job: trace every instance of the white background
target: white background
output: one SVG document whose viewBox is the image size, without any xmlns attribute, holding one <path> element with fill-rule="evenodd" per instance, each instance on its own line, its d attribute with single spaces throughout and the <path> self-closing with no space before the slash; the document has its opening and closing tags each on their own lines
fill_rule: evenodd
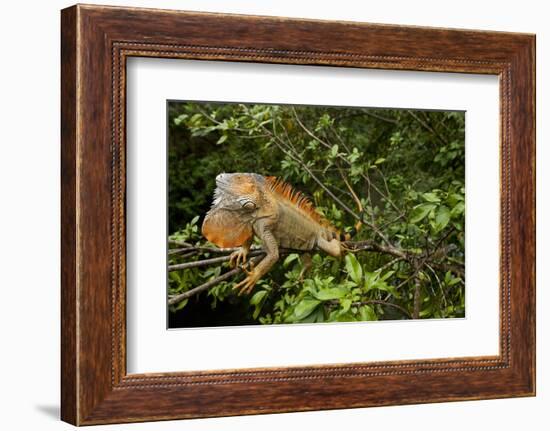
<svg viewBox="0 0 550 431">
<path fill-rule="evenodd" d="M 9 430 L 28 429 L 53 430 L 71 428 L 58 421 L 59 397 L 59 48 L 59 9 L 71 3 L 63 1 L 4 2 L 0 19 L 2 55 L 0 87 L 2 118 L 0 130 L 0 178 L 2 203 L 0 225 L 0 267 L 2 342 L 0 395 L 2 404 L 1 427 Z M 199 430 L 315 429 L 328 430 L 342 427 L 389 430 L 403 428 L 410 430 L 523 429 L 547 429 L 550 420 L 549 325 L 548 312 L 550 300 L 544 288 L 549 283 L 549 271 L 542 263 L 549 260 L 550 230 L 543 220 L 550 218 L 550 184 L 548 138 L 550 127 L 543 119 L 550 118 L 549 65 L 550 40 L 549 15 L 542 1 L 413 1 L 359 2 L 355 0 L 300 2 L 296 0 L 248 1 L 225 0 L 169 1 L 138 0 L 111 2 L 106 0 L 102 3 L 180 9 L 365 21 L 386 23 L 531 32 L 537 32 L 537 45 L 538 231 L 537 311 L 538 339 L 538 397 L 514 399 L 302 413 L 99 427 L 96 429 Z"/>
<path fill-rule="evenodd" d="M 340 363 L 470 356 L 494 356 L 498 354 L 499 258 L 499 189 L 499 84 L 497 76 L 445 73 L 368 70 L 345 68 L 211 62 L 167 59 L 135 58 L 128 62 L 127 225 L 128 373 Z M 466 318 L 416 321 L 282 325 L 166 330 L 166 168 L 166 99 L 205 100 L 348 106 L 365 106 L 455 110 L 466 111 L 466 281 Z M 361 343 L 349 343 L 353 338 Z"/>
</svg>

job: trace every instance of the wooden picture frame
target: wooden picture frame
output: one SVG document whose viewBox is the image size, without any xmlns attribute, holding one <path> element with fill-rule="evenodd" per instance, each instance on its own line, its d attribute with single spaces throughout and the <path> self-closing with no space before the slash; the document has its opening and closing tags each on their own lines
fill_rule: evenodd
<svg viewBox="0 0 550 431">
<path fill-rule="evenodd" d="M 371 24 L 78 5 L 62 10 L 61 44 L 62 172 L 61 418 L 65 421 L 78 425 L 330 409 L 535 395 L 535 35 Z M 125 269 L 125 75 L 126 59 L 132 56 L 355 67 L 400 70 L 455 72 L 498 75 L 500 84 L 501 213 L 500 224 L 500 355 L 494 356 L 237 370 L 140 374 L 126 374 Z"/>
</svg>

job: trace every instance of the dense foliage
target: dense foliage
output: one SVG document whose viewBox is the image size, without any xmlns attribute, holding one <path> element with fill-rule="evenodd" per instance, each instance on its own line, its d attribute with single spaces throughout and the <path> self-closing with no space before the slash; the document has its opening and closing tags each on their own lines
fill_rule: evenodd
<svg viewBox="0 0 550 431">
<path fill-rule="evenodd" d="M 221 172 L 250 172 L 279 176 L 310 197 L 319 211 L 343 232 L 348 232 L 361 221 L 358 232 L 352 239 L 359 249 L 338 259 L 319 253 L 313 254 L 311 268 L 303 274 L 304 254 L 292 253 L 282 256 L 280 262 L 259 282 L 250 296 L 238 296 L 231 288 L 244 276 L 238 275 L 170 306 L 171 314 L 183 316 L 181 326 L 194 325 L 184 314 L 192 315 L 192 308 L 207 305 L 214 312 L 223 305 L 231 307 L 231 323 L 282 323 L 464 317 L 464 293 L 464 113 L 456 112 L 266 105 L 169 103 L 169 228 L 171 244 L 177 249 L 169 254 L 169 265 L 206 259 L 220 255 L 197 247 L 213 247 L 199 234 L 202 218 L 210 206 L 216 175 Z M 173 297 L 218 277 L 229 269 L 227 263 L 169 271 L 169 295 Z"/>
</svg>

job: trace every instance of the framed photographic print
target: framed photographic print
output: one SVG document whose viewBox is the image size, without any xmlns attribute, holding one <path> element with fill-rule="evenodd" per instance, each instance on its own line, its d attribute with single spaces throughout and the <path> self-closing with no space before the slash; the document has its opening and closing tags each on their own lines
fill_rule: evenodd
<svg viewBox="0 0 550 431">
<path fill-rule="evenodd" d="M 404 404 L 535 395 L 535 236 L 534 35 L 79 5 L 62 10 L 62 420 L 78 425 Z"/>
</svg>

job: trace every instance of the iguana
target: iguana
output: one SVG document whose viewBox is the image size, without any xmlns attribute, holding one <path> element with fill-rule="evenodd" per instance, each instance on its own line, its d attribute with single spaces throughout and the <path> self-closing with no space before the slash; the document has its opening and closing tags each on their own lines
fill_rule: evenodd
<svg viewBox="0 0 550 431">
<path fill-rule="evenodd" d="M 307 251 L 319 249 L 332 256 L 338 257 L 343 253 L 340 232 L 318 213 L 309 199 L 278 178 L 251 173 L 222 173 L 217 176 L 212 207 L 207 213 L 202 225 L 202 233 L 209 241 L 222 248 L 241 247 L 230 255 L 231 266 L 245 264 L 254 236 L 258 236 L 267 255 L 253 268 L 247 272 L 247 277 L 234 287 L 242 293 L 250 293 L 259 279 L 269 271 L 279 258 L 279 247 Z"/>
</svg>

